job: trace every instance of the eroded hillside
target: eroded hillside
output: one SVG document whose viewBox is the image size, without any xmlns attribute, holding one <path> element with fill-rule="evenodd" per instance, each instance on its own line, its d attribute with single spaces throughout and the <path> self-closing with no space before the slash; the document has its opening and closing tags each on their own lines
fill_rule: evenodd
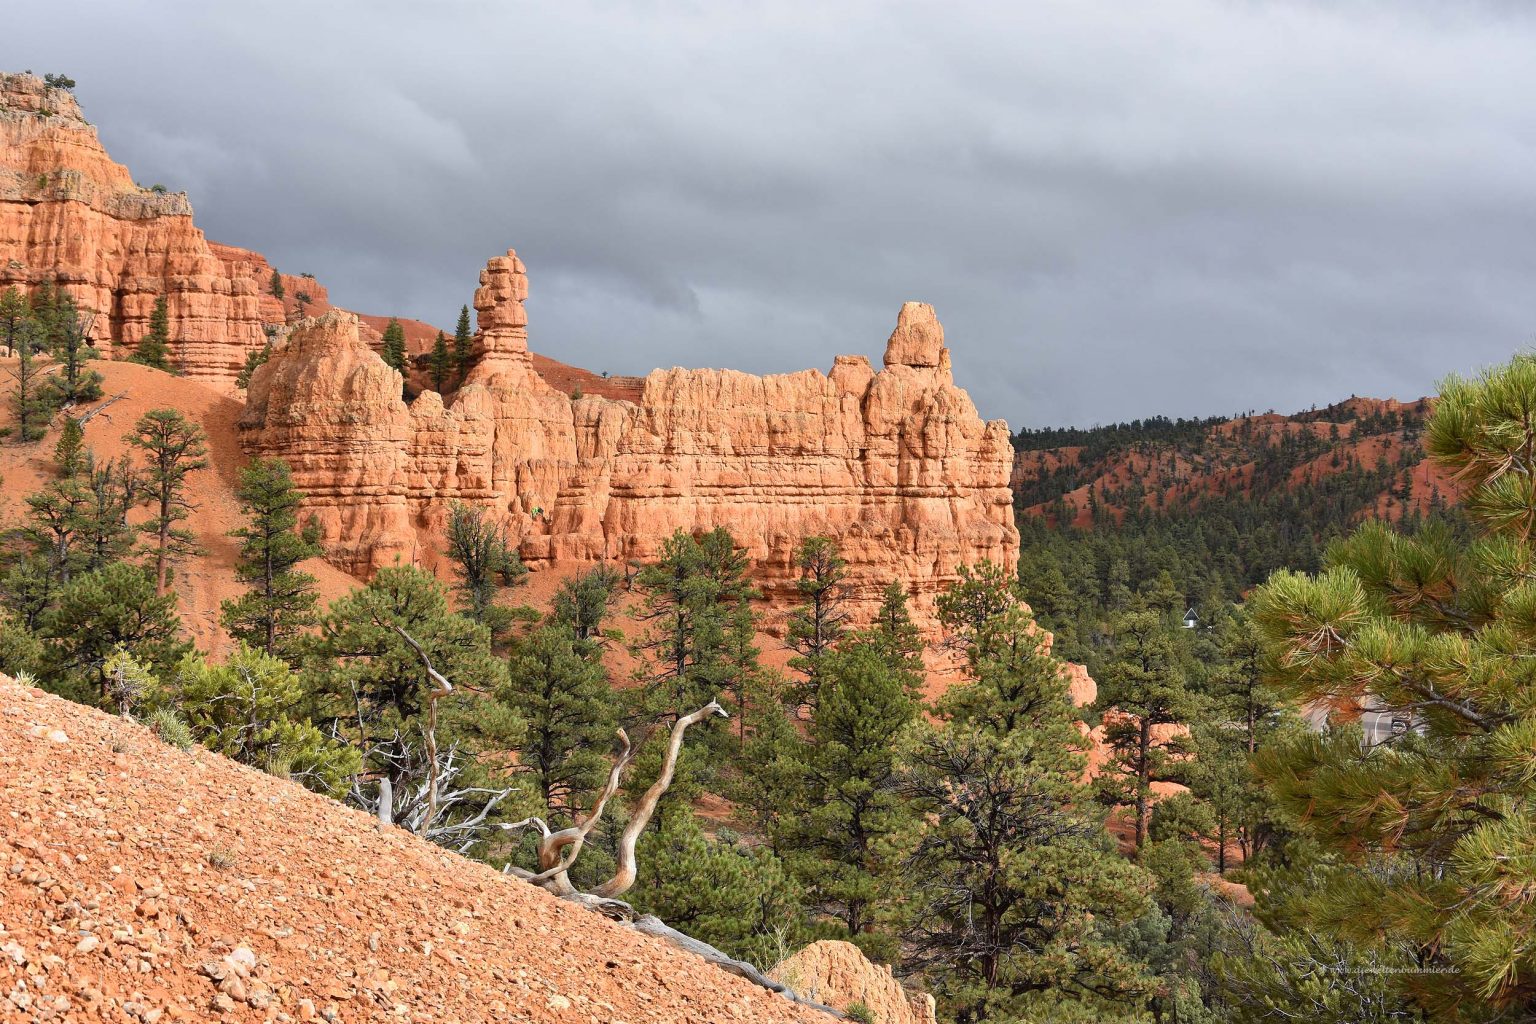
<svg viewBox="0 0 1536 1024">
<path fill-rule="evenodd" d="M 382 831 L 363 813 L 203 750 L 167 747 L 143 727 L 0 679 L 0 922 L 0 1020 L 232 1020 L 631 1022 L 808 1022 L 828 1019 L 655 941 L 393 828 Z"/>
</svg>

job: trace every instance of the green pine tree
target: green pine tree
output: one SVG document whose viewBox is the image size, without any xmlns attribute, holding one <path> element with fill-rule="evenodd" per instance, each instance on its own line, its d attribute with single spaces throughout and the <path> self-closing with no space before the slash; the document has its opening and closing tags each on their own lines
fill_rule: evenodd
<svg viewBox="0 0 1536 1024">
<path fill-rule="evenodd" d="M 510 750 L 515 744 L 516 724 L 507 720 L 505 707 L 493 707 L 478 694 L 493 693 L 506 681 L 506 664 L 492 655 L 487 627 L 450 611 L 446 592 L 432 575 L 411 565 L 380 569 L 369 584 L 334 601 L 320 620 L 318 634 L 306 647 L 305 684 L 316 700 L 315 722 L 327 733 L 351 737 L 364 758 L 364 770 L 374 778 L 388 776 L 396 793 L 406 793 L 411 783 L 422 784 L 426 779 L 421 736 L 433 683 L 424 670 L 421 657 L 398 631 L 402 629 L 423 647 L 435 669 L 455 685 L 455 694 L 440 703 L 439 750 L 448 750 L 456 733 L 492 734 L 485 749 Z M 468 779 L 482 769 L 473 757 L 463 759 Z M 467 817 L 477 812 L 474 801 L 468 801 L 454 812 Z M 489 720 L 475 721 L 481 713 L 497 719 L 493 730 Z"/>
<path fill-rule="evenodd" d="M 170 338 L 169 333 L 169 322 L 168 301 L 166 296 L 162 295 L 157 298 L 151 315 L 149 331 L 140 341 L 130 360 L 158 369 L 168 371 L 172 369 L 168 360 Z"/>
<path fill-rule="evenodd" d="M 923 979 L 955 1020 L 1099 1019 L 1136 1012 L 1157 989 L 1157 981 L 1116 933 L 1151 914 L 1151 879 L 1112 850 L 1101 823 L 1088 813 L 1081 739 L 1062 668 L 1046 655 L 1027 616 L 1011 601 L 1011 581 L 984 571 L 962 579 L 951 592 L 963 595 L 942 605 L 971 639 L 967 646 L 974 679 L 948 691 L 938 705 L 938 721 L 915 723 L 904 753 L 900 784 L 921 824 L 909 868 L 913 905 L 904 940 L 905 968 Z"/>
<path fill-rule="evenodd" d="M 181 639 L 181 623 L 175 612 L 175 594 L 158 594 L 152 577 L 143 568 L 126 562 L 115 562 L 71 580 L 60 592 L 55 606 L 41 616 L 39 632 L 48 645 L 45 683 L 54 691 L 77 700 L 103 705 L 109 700 L 110 680 L 105 671 L 106 662 L 121 649 L 161 678 L 166 678 L 191 645 Z"/>
<path fill-rule="evenodd" d="M 473 363 L 474 355 L 469 308 L 466 304 L 461 309 L 456 326 L 452 350 L 453 365 L 461 384 Z"/>
<path fill-rule="evenodd" d="M 789 851 L 786 860 L 818 912 L 839 922 L 845 934 L 874 956 L 888 961 L 898 953 L 894 936 L 880 929 L 889 922 L 907 889 L 904 840 L 913 823 L 911 806 L 897 790 L 897 738 L 919 713 L 904 676 L 889 665 L 874 645 L 854 641 L 826 654 L 819 663 L 820 697 L 802 754 L 803 777 L 797 789 L 800 804 L 780 825 L 775 847 Z"/>
<path fill-rule="evenodd" d="M 278 270 L 274 268 L 271 273 L 269 280 L 269 293 L 280 301 L 284 298 L 285 291 L 281 275 Z"/>
<path fill-rule="evenodd" d="M 72 480 L 80 474 L 85 462 L 84 432 L 79 419 L 66 415 L 58 439 L 55 444 L 53 458 L 55 467 L 63 479 Z"/>
<path fill-rule="evenodd" d="M 407 359 L 405 338 L 403 328 L 397 319 L 392 318 L 384 329 L 381 355 L 385 363 L 405 375 L 407 371 Z"/>
<path fill-rule="evenodd" d="M 34 324 L 31 308 L 27 299 L 19 289 L 12 285 L 0 293 L 0 344 L 8 357 L 21 354 L 23 336 L 31 332 Z"/>
<path fill-rule="evenodd" d="M 607 779 L 617 723 L 617 704 L 605 671 L 592 646 L 581 639 L 565 624 L 544 625 L 519 641 L 509 661 L 507 681 L 496 690 L 496 699 L 516 711 L 526 724 L 524 739 L 517 751 L 519 768 L 532 775 L 543 806 L 552 819 L 569 825 L 591 810 L 591 799 Z"/>
<path fill-rule="evenodd" d="M 222 602 L 220 622 L 232 637 L 265 654 L 295 665 L 299 654 L 298 642 L 304 630 L 316 621 L 317 590 L 315 576 L 297 569 L 300 563 L 323 553 L 318 543 L 318 525 L 313 518 L 300 530 L 299 515 L 304 496 L 295 488 L 288 465 L 281 460 L 256 458 L 242 470 L 236 494 L 249 523 L 230 532 L 242 541 L 235 576 L 249 588 L 240 597 Z"/>
<path fill-rule="evenodd" d="M 155 409 L 145 414 L 135 423 L 135 433 L 127 440 L 141 452 L 145 463 L 143 478 L 152 517 L 141 526 L 144 533 L 153 538 L 153 560 L 157 594 L 165 594 L 168 588 L 170 570 L 176 560 L 199 552 L 192 533 L 178 526 L 198 507 L 190 500 L 187 477 L 207 465 L 207 447 L 203 430 L 174 409 Z"/>
<path fill-rule="evenodd" d="M 846 628 L 847 614 L 843 604 L 847 562 L 841 557 L 836 541 L 823 535 L 804 538 L 796 550 L 793 566 L 800 571 L 795 586 L 802 602 L 788 617 L 786 644 L 796 653 L 789 665 L 804 678 L 805 703 L 815 706 L 819 687 L 819 666 L 823 658 L 835 647 Z"/>
<path fill-rule="evenodd" d="M 50 349 L 59 364 L 59 372 L 51 375 L 42 391 L 50 405 L 68 407 L 99 399 L 102 395 L 102 375 L 86 365 L 97 356 L 88 339 L 89 323 L 77 313 L 73 301 L 61 292 L 50 318 Z"/>
<path fill-rule="evenodd" d="M 39 331 L 36 323 L 28 319 L 8 337 L 7 342 L 17 355 L 17 368 L 8 371 L 15 385 L 8 398 L 11 413 L 16 426 L 17 439 L 24 444 L 38 440 L 44 436 L 52 412 L 55 393 L 36 362 L 34 348 Z"/>
<path fill-rule="evenodd" d="M 16 535 L 41 559 L 48 579 L 59 585 L 67 585 L 80 567 L 80 541 L 90 500 L 89 493 L 79 480 L 72 476 L 59 479 L 26 498 L 27 514 Z"/>
<path fill-rule="evenodd" d="M 242 390 L 247 390 L 256 369 L 268 361 L 272 353 L 272 342 L 270 338 L 260 349 L 251 350 L 247 353 L 245 362 L 236 378 L 236 386 Z"/>
<path fill-rule="evenodd" d="M 584 574 L 564 580 L 552 600 L 551 617 L 553 621 L 567 626 L 573 630 L 578 640 L 587 641 L 597 639 L 602 631 L 602 626 L 618 596 L 618 587 L 623 579 L 617 571 L 606 565 L 598 565 Z"/>
<path fill-rule="evenodd" d="M 659 561 L 642 569 L 635 582 L 643 598 L 634 615 L 646 630 L 631 649 L 643 661 L 636 673 L 645 705 L 653 713 L 670 716 L 691 711 L 720 695 L 734 672 L 722 653 L 733 609 L 756 595 L 746 575 L 747 558 L 727 529 L 718 528 L 697 538 L 679 529 L 663 543 Z"/>
<path fill-rule="evenodd" d="M 785 946 L 795 947 L 808 938 L 796 885 L 771 851 L 745 845 L 725 829 L 712 840 L 707 838 L 691 813 L 671 815 L 660 828 L 648 832 L 638 845 L 639 878 L 626 897 L 639 911 L 654 914 L 672 926 L 739 959 L 767 967 Z"/>
<path fill-rule="evenodd" d="M 1536 357 L 1523 355 L 1474 379 L 1445 380 L 1426 435 L 1431 459 L 1460 483 L 1470 538 L 1432 524 L 1409 538 L 1373 522 L 1331 547 L 1319 574 L 1276 573 L 1252 602 L 1273 680 L 1287 697 L 1336 716 L 1335 728 L 1258 751 L 1256 768 L 1283 808 L 1301 819 L 1305 833 L 1338 858 L 1342 865 L 1306 895 L 1306 922 L 1316 933 L 1390 957 L 1408 950 L 1420 972 L 1392 977 L 1395 989 L 1430 1014 L 1469 1018 L 1528 1015 L 1536 999 L 1536 865 L 1536 770 L 1536 703 L 1530 666 L 1536 653 L 1536 588 L 1530 582 L 1536 514 Z M 1361 706 L 1373 708 L 1395 728 L 1370 736 L 1345 724 Z"/>
<path fill-rule="evenodd" d="M 434 388 L 440 394 L 444 392 L 452 367 L 452 354 L 445 336 L 442 331 L 438 331 L 430 357 L 429 366 Z"/>
<path fill-rule="evenodd" d="M 915 693 L 921 689 L 924 679 L 923 653 L 926 646 L 921 633 L 913 621 L 910 613 L 905 586 L 899 581 L 892 581 L 883 589 L 881 602 L 872 625 L 862 633 L 863 640 L 876 648 L 887 665 L 904 674 L 911 691 Z"/>
<path fill-rule="evenodd" d="M 128 457 L 98 463 L 93 452 L 86 448 L 80 482 L 85 501 L 77 508 L 78 523 L 77 536 L 81 570 L 91 572 L 130 556 L 136 532 L 128 523 L 128 513 L 140 503 L 141 482 Z"/>
<path fill-rule="evenodd" d="M 177 666 L 173 693 L 177 710 L 185 719 L 197 741 L 228 758 L 294 780 L 315 791 L 339 797 L 346 791 L 361 765 L 360 753 L 344 742 L 330 738 L 294 711 L 309 702 L 300 679 L 287 663 L 238 642 L 224 663 L 212 666 L 199 654 L 188 654 Z"/>
<path fill-rule="evenodd" d="M 1186 724 L 1193 720 L 1200 702 L 1188 685 L 1185 668 L 1166 619 L 1152 611 L 1132 610 L 1118 614 L 1113 621 L 1114 645 L 1107 664 L 1101 670 L 1097 706 L 1104 714 L 1105 738 L 1112 752 L 1099 777 L 1100 799 L 1115 806 L 1134 806 L 1136 847 L 1140 849 L 1148 842 L 1153 782 L 1178 781 L 1178 756 L 1185 746 L 1181 738 L 1164 735 L 1158 727 Z"/>
<path fill-rule="evenodd" d="M 506 530 L 487 519 L 484 509 L 455 501 L 451 504 L 447 536 L 447 553 L 454 566 L 461 612 L 472 620 L 486 625 L 495 637 L 505 629 L 512 617 L 511 611 L 496 604 L 496 597 L 501 590 L 525 584 L 528 571 L 509 542 Z"/>
</svg>

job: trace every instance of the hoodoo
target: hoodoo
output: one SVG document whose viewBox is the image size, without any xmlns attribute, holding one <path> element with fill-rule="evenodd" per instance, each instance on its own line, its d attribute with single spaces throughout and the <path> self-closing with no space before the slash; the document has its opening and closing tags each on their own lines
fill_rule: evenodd
<svg viewBox="0 0 1536 1024">
<path fill-rule="evenodd" d="M 527 275 L 514 251 L 489 261 L 476 293 L 478 361 L 448 406 L 431 391 L 406 404 L 398 375 L 372 352 L 351 315 L 335 312 L 300 323 L 253 378 L 241 427 L 248 452 L 287 459 L 320 522 L 329 556 L 348 571 L 365 572 L 396 560 L 433 562 L 450 501 L 481 505 L 504 522 L 531 564 L 650 560 L 673 530 L 728 527 L 749 549 L 767 597 L 792 597 L 792 551 L 803 537 L 819 534 L 836 537 L 848 561 L 854 614 L 872 612 L 885 582 L 907 581 L 918 617 L 932 622 L 934 597 L 963 565 L 986 559 L 1012 565 L 1019 551 L 1008 486 L 1011 452 L 1006 424 L 982 421 L 966 392 L 954 385 L 943 330 L 929 305 L 904 304 L 879 373 L 863 357 L 837 356 L 829 375 L 816 370 L 762 377 L 718 368 L 653 370 L 635 402 L 595 396 L 574 398 L 550 386 L 533 368 L 527 346 Z"/>
</svg>

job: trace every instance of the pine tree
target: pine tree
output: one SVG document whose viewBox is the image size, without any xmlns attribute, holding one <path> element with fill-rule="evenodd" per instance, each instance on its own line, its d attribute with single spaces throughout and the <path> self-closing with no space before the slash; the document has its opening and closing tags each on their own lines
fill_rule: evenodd
<svg viewBox="0 0 1536 1024">
<path fill-rule="evenodd" d="M 499 590 L 522 585 L 526 580 L 528 570 L 508 541 L 506 530 L 488 520 L 482 508 L 455 501 L 451 504 L 447 538 L 447 553 L 454 566 L 461 612 L 472 620 L 488 626 L 496 636 L 507 624 L 511 616 L 507 609 L 496 606 L 495 599 Z"/>
<path fill-rule="evenodd" d="M 737 749 L 732 770 L 723 778 L 723 793 L 733 804 L 736 816 L 754 836 L 762 837 L 782 857 L 790 851 L 780 843 L 789 832 L 783 822 L 806 802 L 801 788 L 805 780 L 806 740 L 796 720 L 796 687 L 791 686 L 779 672 L 763 671 L 756 675 L 737 716 Z"/>
<path fill-rule="evenodd" d="M 94 401 L 102 396 L 102 375 L 85 364 L 97 355 L 88 341 L 89 324 L 77 314 L 73 302 L 66 294 L 60 293 L 50 332 L 50 349 L 60 365 L 61 372 L 51 375 L 43 392 L 51 405 L 70 407 L 80 403 Z"/>
<path fill-rule="evenodd" d="M 1107 665 L 1101 670 L 1097 707 L 1104 711 L 1105 738 L 1113 753 L 1099 778 L 1100 798 L 1113 805 L 1134 805 L 1136 845 L 1140 850 L 1148 840 L 1153 782 L 1177 781 L 1178 755 L 1183 749 L 1182 740 L 1160 737 L 1158 727 L 1185 724 L 1193 720 L 1199 702 L 1188 686 L 1184 666 L 1163 618 L 1152 611 L 1130 610 L 1113 619 L 1114 647 Z"/>
<path fill-rule="evenodd" d="M 42 560 L 48 578 L 60 585 L 67 585 L 80 567 L 80 540 L 90 499 L 86 488 L 73 475 L 55 481 L 26 498 L 27 517 L 17 533 Z"/>
<path fill-rule="evenodd" d="M 788 863 L 819 912 L 839 921 L 846 934 L 874 956 L 889 960 L 897 952 L 893 937 L 876 931 L 890 916 L 906 889 L 903 836 L 912 826 L 911 808 L 897 788 L 897 738 L 919 712 L 903 676 L 889 665 L 874 645 L 855 641 L 826 654 L 820 663 L 821 694 L 803 752 L 803 778 L 797 789 L 802 801 L 780 825 L 774 846 L 788 851 Z"/>
<path fill-rule="evenodd" d="M 78 508 L 77 538 L 82 571 L 91 572 L 127 557 L 133 546 L 135 532 L 128 522 L 128 512 L 139 504 L 141 483 L 127 456 L 98 463 L 93 452 L 86 449 L 80 477 L 81 490 L 85 500 Z"/>
<path fill-rule="evenodd" d="M 496 699 L 515 710 L 527 725 L 517 759 L 518 765 L 533 776 L 543 805 L 552 817 L 570 824 L 591 809 L 591 797 L 607 779 L 618 709 L 606 674 L 593 649 L 564 624 L 553 624 L 535 630 L 519 642 L 509 661 L 508 681 L 496 690 Z"/>
<path fill-rule="evenodd" d="M 474 356 L 469 307 L 465 304 L 461 309 L 457 322 L 452 351 L 453 364 L 460 383 L 462 383 L 472 365 Z"/>
<path fill-rule="evenodd" d="M 786 946 L 797 947 L 810 937 L 803 918 L 797 886 L 771 851 L 747 846 L 727 830 L 721 830 L 713 840 L 707 838 L 691 813 L 675 814 L 640 840 L 637 855 L 641 870 L 635 886 L 626 896 L 639 911 L 653 914 L 692 937 L 705 941 L 734 957 L 758 964 L 770 964 Z"/>
<path fill-rule="evenodd" d="M 1118 943 L 1111 929 L 1132 925 L 1150 912 L 1151 879 L 1108 847 L 1102 825 L 1087 813 L 1080 737 L 1062 668 L 1043 652 L 1026 615 L 1005 598 L 1012 590 L 1007 577 L 981 572 L 956 583 L 964 597 L 946 603 L 952 623 L 964 623 L 974 680 L 949 690 L 938 706 L 938 722 L 918 722 L 902 759 L 901 786 L 922 824 L 909 865 L 914 909 L 905 937 L 905 969 L 920 974 L 956 1020 L 1092 1019 L 1138 1008 L 1157 987 L 1141 963 Z"/>
<path fill-rule="evenodd" d="M 299 530 L 299 513 L 304 496 L 296 490 L 288 466 L 283 461 L 257 458 L 242 470 L 237 495 L 242 513 L 248 517 L 248 525 L 235 529 L 229 534 L 242 540 L 235 576 L 250 589 L 238 598 L 222 602 L 220 622 L 232 637 L 265 654 L 295 664 L 298 655 L 297 642 L 303 631 L 316 621 L 315 609 L 318 599 L 315 576 L 297 569 L 299 563 L 323 553 L 318 542 L 318 525 L 313 519 Z"/>
<path fill-rule="evenodd" d="M 153 580 L 143 568 L 126 562 L 115 562 L 74 579 L 60 591 L 56 606 L 42 616 L 39 633 L 48 643 L 46 684 L 63 695 L 101 705 L 108 699 L 110 681 L 105 672 L 106 661 L 121 649 L 161 678 L 166 678 L 190 646 L 181 639 L 181 623 L 175 612 L 175 594 L 157 594 Z"/>
<path fill-rule="evenodd" d="M 800 572 L 795 586 L 803 603 L 789 615 L 786 644 L 796 652 L 789 665 L 804 677 L 805 702 L 815 707 L 819 680 L 818 669 L 821 661 L 839 641 L 846 627 L 847 615 L 843 605 L 847 561 L 841 557 L 836 541 L 829 537 L 815 536 L 803 539 L 796 551 L 793 564 Z"/>
<path fill-rule="evenodd" d="M 281 275 L 278 270 L 274 268 L 269 279 L 269 293 L 274 297 L 281 301 L 284 297 L 285 291 Z"/>
<path fill-rule="evenodd" d="M 659 561 L 642 569 L 635 581 L 643 597 L 634 615 L 647 629 L 631 650 L 644 661 L 637 673 L 646 705 L 654 714 L 673 715 L 701 706 L 720 695 L 731 672 L 722 654 L 731 611 L 756 594 L 746 576 L 747 558 L 727 529 L 718 528 L 697 538 L 679 529 L 663 543 Z"/>
<path fill-rule="evenodd" d="M 990 628 L 1017 605 L 1017 583 L 1014 575 L 1001 565 L 984 560 L 973 566 L 962 565 L 958 569 L 956 581 L 937 601 L 940 620 L 954 643 L 966 651 L 973 664 L 990 655 Z"/>
<path fill-rule="evenodd" d="M 130 360 L 161 370 L 170 371 L 171 367 L 168 361 L 169 343 L 169 324 L 168 301 L 166 296 L 162 295 L 157 298 L 151 315 L 149 331 L 140 341 Z"/>
<path fill-rule="evenodd" d="M 439 394 L 443 393 L 452 368 L 452 355 L 445 336 L 442 331 L 438 331 L 430 357 L 429 365 L 434 388 Z"/>
<path fill-rule="evenodd" d="M 603 623 L 617 597 L 617 589 L 622 579 L 617 571 L 605 565 L 599 565 L 580 576 L 564 580 L 552 600 L 551 617 L 553 621 L 570 627 L 580 641 L 593 640 L 600 635 Z"/>
<path fill-rule="evenodd" d="M 82 470 L 85 459 L 84 436 L 83 429 L 78 419 L 71 416 L 65 416 L 59 437 L 55 444 L 53 456 L 54 464 L 62 479 L 74 479 Z"/>
<path fill-rule="evenodd" d="M 330 738 L 296 711 L 309 701 L 300 679 L 287 663 L 238 642 L 224 663 L 212 666 L 199 654 L 186 655 L 176 668 L 174 691 L 177 709 L 186 720 L 196 741 L 226 757 L 296 781 L 315 791 L 338 797 L 349 787 L 361 764 L 360 754 L 346 743 Z"/>
<path fill-rule="evenodd" d="M 31 330 L 33 323 L 30 306 L 26 297 L 13 285 L 0 292 L 0 342 L 7 356 L 14 356 L 20 354 L 23 335 Z"/>
<path fill-rule="evenodd" d="M 484 749 L 510 750 L 518 741 L 515 717 L 504 704 L 494 708 L 478 694 L 493 693 L 507 680 L 506 664 L 492 655 L 487 627 L 450 611 L 446 592 L 431 574 L 410 565 L 380 569 L 368 584 L 333 602 L 320 621 L 318 635 L 306 647 L 305 686 L 316 697 L 316 721 L 325 732 L 353 737 L 364 758 L 364 770 L 374 777 L 388 777 L 396 793 L 425 783 L 422 733 L 429 697 L 435 685 L 425 672 L 420 655 L 400 633 L 402 629 L 421 646 L 437 671 L 454 683 L 455 693 L 443 702 L 437 746 L 441 752 L 451 748 L 456 733 L 467 731 L 495 736 Z M 470 773 L 484 771 L 473 756 L 460 759 Z M 472 816 L 478 810 L 470 801 L 454 812 Z M 494 792 L 488 788 L 480 795 L 482 802 Z"/>
<path fill-rule="evenodd" d="M 7 340 L 17 354 L 17 367 L 9 372 L 15 384 L 9 396 L 10 409 L 15 422 L 18 441 L 28 443 L 40 439 L 46 431 L 48 421 L 51 415 L 53 390 L 40 372 L 35 360 L 34 349 L 38 327 L 31 321 L 26 321 Z"/>
<path fill-rule="evenodd" d="M 155 409 L 136 421 L 134 434 L 128 442 L 142 452 L 145 461 L 144 482 L 152 511 L 151 517 L 142 527 L 144 533 L 154 538 L 154 571 L 157 594 L 162 595 L 167 591 L 171 566 L 175 560 L 198 552 L 193 535 L 179 526 L 197 507 L 188 497 L 187 476 L 206 466 L 207 447 L 202 429 L 173 409 Z"/>
<path fill-rule="evenodd" d="M 391 318 L 383 333 L 382 350 L 381 354 L 385 363 L 405 375 L 407 370 L 406 346 L 403 328 L 397 319 Z"/>
<path fill-rule="evenodd" d="M 262 348 L 249 351 L 244 364 L 236 377 L 236 386 L 243 391 L 248 389 L 252 378 L 257 368 L 266 363 L 270 358 L 272 351 L 272 342 L 270 337 Z"/>
<path fill-rule="evenodd" d="M 1536 591 L 1529 582 L 1536 528 L 1536 427 L 1536 356 L 1523 355 L 1476 378 L 1445 380 L 1425 438 L 1431 459 L 1460 483 L 1471 539 L 1432 524 L 1410 539 L 1373 522 L 1331 547 L 1318 574 L 1276 573 L 1252 603 L 1273 680 L 1287 697 L 1343 716 L 1333 729 L 1258 750 L 1255 767 L 1284 808 L 1302 819 L 1305 833 L 1344 862 L 1324 886 L 1309 888 L 1306 909 L 1308 926 L 1327 936 L 1378 951 L 1413 950 L 1419 970 L 1392 978 L 1398 990 L 1429 1013 L 1520 1017 L 1536 1004 L 1536 908 L 1527 897 L 1536 885 L 1536 830 L 1529 810 L 1536 798 L 1536 716 L 1530 667 L 1536 654 Z M 1344 724 L 1361 706 L 1403 726 L 1389 735 L 1366 736 Z"/>
<path fill-rule="evenodd" d="M 904 675 L 911 691 L 915 693 L 921 689 L 924 679 L 923 653 L 926 646 L 921 633 L 911 618 L 905 587 L 900 581 L 892 581 L 883 590 L 881 604 L 871 625 L 861 635 L 862 640 L 875 648 L 888 666 Z"/>
</svg>

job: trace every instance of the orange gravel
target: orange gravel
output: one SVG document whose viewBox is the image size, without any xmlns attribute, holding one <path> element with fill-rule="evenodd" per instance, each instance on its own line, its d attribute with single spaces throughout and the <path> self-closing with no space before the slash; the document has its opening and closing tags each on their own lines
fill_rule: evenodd
<svg viewBox="0 0 1536 1024">
<path fill-rule="evenodd" d="M 198 748 L 185 752 L 163 744 L 143 727 L 0 679 L 0 1021 L 318 1020 L 600 1022 L 826 1022 L 831 1018 L 799 1007 L 674 949 L 396 830 L 380 831 L 368 816 Z"/>
</svg>

